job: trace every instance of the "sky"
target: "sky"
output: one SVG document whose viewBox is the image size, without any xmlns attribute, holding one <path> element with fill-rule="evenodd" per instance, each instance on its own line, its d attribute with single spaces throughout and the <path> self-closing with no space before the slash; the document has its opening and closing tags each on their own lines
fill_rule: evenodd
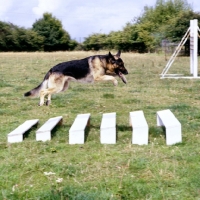
<svg viewBox="0 0 200 200">
<path fill-rule="evenodd" d="M 71 38 L 81 42 L 87 37 L 92 34 L 97 33 L 103 33 L 107 34 L 113 31 L 118 31 L 123 29 L 128 22 L 132 22 L 134 18 L 140 16 L 145 6 L 155 6 L 156 0 L 89 0 L 0 0 L 0 21 L 9 22 L 19 26 L 27 28 L 32 28 L 33 23 L 37 20 L 42 18 L 44 12 L 50 12 L 55 17 L 61 21 L 64 29 L 70 34 Z M 189 3 L 194 11 L 200 11 L 200 0 L 188 0 L 187 2 Z"/>
</svg>

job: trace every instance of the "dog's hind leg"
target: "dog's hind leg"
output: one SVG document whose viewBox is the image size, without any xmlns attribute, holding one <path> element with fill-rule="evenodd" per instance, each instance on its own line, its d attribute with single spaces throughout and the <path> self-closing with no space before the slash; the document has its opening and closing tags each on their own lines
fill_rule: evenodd
<svg viewBox="0 0 200 200">
<path fill-rule="evenodd" d="M 43 89 L 45 90 L 41 90 L 40 93 L 40 101 L 38 105 L 41 106 L 43 105 L 45 100 L 45 96 L 47 95 L 47 90 L 49 89 Z"/>
<path fill-rule="evenodd" d="M 62 91 L 64 91 L 68 89 L 69 85 L 69 84 L 68 80 L 66 80 L 63 86 Z"/>
<path fill-rule="evenodd" d="M 46 104 L 47 106 L 50 105 L 51 101 L 51 95 L 55 93 L 60 93 L 58 92 L 65 91 L 67 89 L 69 84 L 68 85 L 68 80 L 67 80 L 68 78 L 62 75 L 58 74 L 57 75 L 51 76 L 48 83 L 48 88 L 41 91 L 40 94 L 40 99 L 39 106 L 42 106 L 44 104 L 45 96 L 48 95 L 47 101 Z"/>
<path fill-rule="evenodd" d="M 45 96 L 44 90 L 41 90 L 40 93 L 40 101 L 38 105 L 38 106 L 42 106 L 44 104 L 44 100 Z"/>
<path fill-rule="evenodd" d="M 51 102 L 51 93 L 50 95 L 49 93 L 48 98 L 46 102 L 46 106 L 49 106 Z"/>
<path fill-rule="evenodd" d="M 61 91 L 62 92 L 68 89 L 69 86 L 69 82 L 67 81 L 66 80 Z M 46 105 L 49 106 L 51 102 L 51 97 L 52 93 L 51 93 L 49 94 L 48 95 L 48 99 L 47 97 Z M 53 91 L 53 93 L 54 93 L 54 92 Z"/>
<path fill-rule="evenodd" d="M 40 99 L 39 106 L 42 106 L 44 104 L 45 100 L 45 96 L 48 95 L 48 99 L 47 100 L 46 105 L 50 105 L 51 100 L 51 96 L 53 93 L 57 93 L 61 91 L 56 88 L 47 88 L 49 89 L 45 89 L 40 92 Z"/>
</svg>

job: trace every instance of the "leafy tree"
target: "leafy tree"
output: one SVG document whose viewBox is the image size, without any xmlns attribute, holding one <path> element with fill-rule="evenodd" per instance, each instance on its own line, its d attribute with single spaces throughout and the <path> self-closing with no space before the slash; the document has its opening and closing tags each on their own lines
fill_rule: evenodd
<svg viewBox="0 0 200 200">
<path fill-rule="evenodd" d="M 40 36 L 35 32 L 29 29 L 22 28 L 17 26 L 10 23 L 0 22 L 0 51 L 29 51 L 42 50 L 43 38 Z"/>
<path fill-rule="evenodd" d="M 70 40 L 70 36 L 67 31 L 66 31 L 62 28 L 62 24 L 59 20 L 52 16 L 52 14 L 48 13 L 44 13 L 42 18 L 36 21 L 33 25 L 33 26 L 32 30 L 36 31 L 38 34 L 44 38 L 44 50 L 47 51 L 66 50 L 70 49 L 71 47 L 75 46 L 75 41 L 71 42 Z"/>
<path fill-rule="evenodd" d="M 16 31 L 17 36 L 18 40 L 18 45 L 19 43 L 17 50 L 20 51 L 36 51 L 43 50 L 43 37 L 40 36 L 35 32 L 33 30 L 21 28 L 17 28 Z"/>
<path fill-rule="evenodd" d="M 169 1 L 161 0 L 157 0 L 155 7 L 147 7 L 149 6 L 144 7 L 144 10 L 143 15 L 135 19 L 135 23 L 137 27 L 138 32 L 138 36 L 137 40 L 139 41 L 143 41 L 150 51 L 152 49 L 157 45 L 159 45 L 161 40 L 165 38 L 166 38 L 166 33 L 167 29 L 171 29 L 171 24 L 172 20 L 176 19 L 180 14 L 181 13 L 187 12 L 191 9 L 189 4 L 184 0 L 167 0 Z"/>
<path fill-rule="evenodd" d="M 166 29 L 165 35 L 166 33 L 166 38 L 174 42 L 180 41 L 182 37 L 183 37 L 190 25 L 190 20 L 195 19 L 197 19 L 199 24 L 198 24 L 200 27 L 200 13 L 196 12 L 194 12 L 190 10 L 191 11 L 186 12 L 182 12 L 175 18 L 170 21 L 170 27 Z"/>
<path fill-rule="evenodd" d="M 129 24 L 127 24 L 123 31 L 119 31 L 115 32 L 113 31 L 108 34 L 109 35 L 103 34 L 94 34 L 87 37 L 83 43 L 83 48 L 86 50 L 91 50 L 110 49 L 114 49 L 118 50 L 131 51 L 144 52 L 146 48 L 144 44 L 144 42 L 138 41 L 136 41 L 137 37 L 137 32 L 135 31 L 135 27 L 134 27 Z"/>
<path fill-rule="evenodd" d="M 177 21 L 177 28 L 179 27 L 180 29 L 178 20 L 180 20 L 179 17 L 182 14 L 187 13 L 192 10 L 190 6 L 186 0 L 157 0 L 155 6 L 145 6 L 143 12 L 140 16 L 135 18 L 132 23 L 127 23 L 125 27 L 124 27 L 122 31 L 112 32 L 107 35 L 99 34 L 94 34 L 90 36 L 86 39 L 84 43 L 87 47 L 87 49 L 91 47 L 94 49 L 104 48 L 115 49 L 120 49 L 126 51 L 137 51 L 141 52 L 150 51 L 156 48 L 155 47 L 160 45 L 162 39 L 164 39 L 168 36 L 172 37 L 173 33 L 172 25 Z"/>
<path fill-rule="evenodd" d="M 171 41 L 174 42 L 180 42 L 184 35 L 188 29 L 190 25 L 190 20 L 195 19 L 199 20 L 198 21 L 198 25 L 200 28 L 200 13 L 191 11 L 187 11 L 189 12 L 184 12 L 179 14 L 177 17 L 177 18 L 172 19 L 170 24 L 170 28 L 168 29 L 166 29 L 166 38 Z M 185 55 L 189 55 L 190 53 L 190 40 L 188 39 L 185 44 Z M 198 48 L 198 53 L 200 56 L 200 48 Z M 198 46 L 200 46 L 200 40 L 198 40 Z"/>
<path fill-rule="evenodd" d="M 14 47 L 15 49 L 18 44 L 17 43 L 16 30 L 15 32 L 16 28 L 17 27 L 12 24 L 8 23 L 0 22 L 0 50 L 3 51 L 9 51 L 9 50 L 13 51 Z"/>
<path fill-rule="evenodd" d="M 76 48 L 79 44 L 76 40 L 70 40 L 68 44 L 68 50 L 75 50 Z"/>
<path fill-rule="evenodd" d="M 70 37 L 68 33 L 63 29 L 62 30 L 62 25 L 60 21 L 52 17 L 51 14 L 44 14 L 44 19 L 42 19 L 35 23 L 34 26 L 37 31 L 33 29 L 27 29 L 14 25 L 11 23 L 1 22 L 0 20 L 0 51 L 32 51 L 47 50 L 51 51 L 58 50 L 72 50 L 76 47 L 78 43 L 74 40 L 70 40 Z"/>
<path fill-rule="evenodd" d="M 105 47 L 106 45 L 106 34 L 93 34 L 88 37 L 86 38 L 85 39 L 83 43 L 83 46 L 85 50 L 99 50 Z"/>
</svg>

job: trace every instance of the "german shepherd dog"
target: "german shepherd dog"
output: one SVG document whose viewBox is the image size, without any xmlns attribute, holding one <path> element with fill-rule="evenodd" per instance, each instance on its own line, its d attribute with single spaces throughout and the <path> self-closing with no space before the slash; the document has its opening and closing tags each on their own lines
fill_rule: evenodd
<svg viewBox="0 0 200 200">
<path fill-rule="evenodd" d="M 128 83 L 124 75 L 128 74 L 128 72 L 124 66 L 124 62 L 120 57 L 121 53 L 119 50 L 116 55 L 112 55 L 110 52 L 105 55 L 96 55 L 92 56 L 82 59 L 78 60 L 74 60 L 58 64 L 50 69 L 45 76 L 41 84 L 35 88 L 30 91 L 25 93 L 24 96 L 28 96 L 33 97 L 40 96 L 39 106 L 42 106 L 45 102 L 45 96 L 48 96 L 46 103 L 46 105 L 50 105 L 51 101 L 51 94 L 58 93 L 67 90 L 69 86 L 69 81 L 76 81 L 81 82 L 92 83 L 95 81 L 112 81 L 115 86 L 119 83 L 115 77 L 115 76 L 119 76 L 124 83 Z"/>
</svg>

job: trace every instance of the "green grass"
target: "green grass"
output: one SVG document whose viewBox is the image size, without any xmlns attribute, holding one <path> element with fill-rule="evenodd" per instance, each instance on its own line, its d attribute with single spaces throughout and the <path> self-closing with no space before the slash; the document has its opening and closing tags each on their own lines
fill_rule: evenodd
<svg viewBox="0 0 200 200">
<path fill-rule="evenodd" d="M 164 55 L 150 54 L 144 54 L 122 53 L 122 57 L 129 72 L 127 76 L 128 83 L 126 86 L 120 79 L 117 87 L 105 82 L 90 84 L 71 83 L 68 91 L 54 95 L 50 106 L 38 107 L 39 98 L 32 99 L 24 98 L 23 94 L 39 84 L 49 68 L 60 62 L 85 57 L 93 54 L 108 53 L 106 52 L 70 52 L 38 53 L 0 53 L 0 74 L 0 132 L 1 136 L 0 147 L 0 199 L 9 200 L 37 199 L 54 200 L 61 199 L 90 200 L 97 199 L 101 200 L 110 199 L 114 200 L 125 199 L 166 199 L 187 200 L 200 199 L 200 107 L 199 80 L 173 79 L 160 80 L 159 76 L 166 64 Z M 182 143 L 171 146 L 166 146 L 165 134 L 162 128 L 156 126 L 156 112 L 163 109 L 171 109 L 182 124 Z M 132 145 L 131 140 L 132 131 L 129 125 L 129 111 L 143 110 L 149 126 L 149 144 L 144 146 Z M 88 130 L 88 136 L 84 145 L 68 145 L 69 130 L 76 116 L 81 113 L 91 113 L 91 124 Z M 108 112 L 117 112 L 117 145 L 100 145 L 99 133 L 102 114 Z M 48 142 L 36 142 L 35 137 L 35 132 L 48 118 L 63 115 L 63 125 L 57 127 L 52 134 L 52 140 Z M 26 120 L 39 118 L 40 122 L 38 127 L 34 127 L 26 133 L 23 143 L 7 144 L 7 134 Z M 178 57 L 168 73 L 181 73 L 188 74 L 189 68 L 189 57 Z M 58 178 L 63 178 L 63 182 L 57 183 Z M 47 175 L 43 172 L 51 172 L 56 174 Z"/>
</svg>

